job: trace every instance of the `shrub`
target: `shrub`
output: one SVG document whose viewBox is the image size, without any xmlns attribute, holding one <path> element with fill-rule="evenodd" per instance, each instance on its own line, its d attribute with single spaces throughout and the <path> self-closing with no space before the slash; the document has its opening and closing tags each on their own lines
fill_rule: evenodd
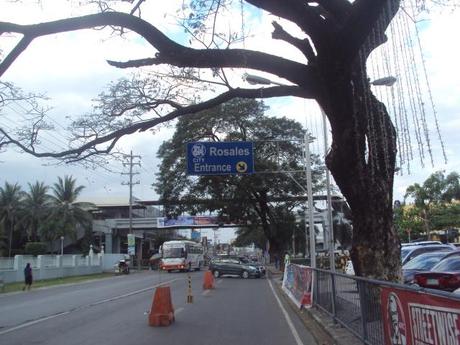
<svg viewBox="0 0 460 345">
<path fill-rule="evenodd" d="M 42 242 L 27 242 L 25 246 L 25 254 L 32 255 L 41 255 L 46 254 L 47 250 L 47 244 Z"/>
</svg>

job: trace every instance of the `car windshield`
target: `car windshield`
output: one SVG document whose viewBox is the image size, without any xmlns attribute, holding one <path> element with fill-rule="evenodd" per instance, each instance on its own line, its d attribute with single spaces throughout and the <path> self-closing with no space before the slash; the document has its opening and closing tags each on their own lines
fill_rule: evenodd
<svg viewBox="0 0 460 345">
<path fill-rule="evenodd" d="M 431 269 L 431 271 L 438 272 L 448 272 L 459 271 L 460 273 L 460 257 L 456 256 L 454 257 L 450 257 L 445 259 L 441 261 Z"/>
<path fill-rule="evenodd" d="M 401 259 L 404 259 L 413 248 L 414 247 L 405 247 L 407 248 L 402 248 L 401 251 Z"/>
<path fill-rule="evenodd" d="M 181 258 L 185 256 L 185 252 L 183 248 L 164 248 L 163 251 L 163 258 Z"/>
<path fill-rule="evenodd" d="M 426 270 L 430 270 L 433 266 L 439 262 L 442 257 L 446 255 L 446 253 L 442 252 L 438 253 L 431 253 L 423 254 L 417 257 L 416 257 L 403 266 L 403 269 L 411 269 Z"/>
</svg>

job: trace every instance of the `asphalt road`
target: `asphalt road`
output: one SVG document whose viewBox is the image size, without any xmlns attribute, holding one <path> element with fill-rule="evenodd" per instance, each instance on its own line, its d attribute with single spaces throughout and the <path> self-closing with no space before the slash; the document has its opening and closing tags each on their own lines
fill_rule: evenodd
<svg viewBox="0 0 460 345">
<path fill-rule="evenodd" d="M 150 271 L 78 284 L 4 295 L 0 295 L 0 344 L 40 344 L 55 345 L 98 344 L 125 345 L 129 344 L 194 345 L 241 345 L 245 344 L 284 345 L 312 345 L 316 344 L 313 338 L 289 306 L 284 305 L 275 287 L 276 282 L 266 279 L 219 278 L 216 282 L 216 289 L 202 291 L 203 272 L 191 272 L 194 304 L 187 304 L 187 273 L 160 273 Z M 176 322 L 168 327 L 150 327 L 147 322 L 154 289 L 159 284 L 170 285 L 175 313 Z"/>
</svg>

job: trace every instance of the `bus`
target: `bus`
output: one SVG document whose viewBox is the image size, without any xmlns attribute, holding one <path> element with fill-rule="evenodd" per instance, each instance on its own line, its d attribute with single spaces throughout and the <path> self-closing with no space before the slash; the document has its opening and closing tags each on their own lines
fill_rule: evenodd
<svg viewBox="0 0 460 345">
<path fill-rule="evenodd" d="M 161 248 L 162 258 L 160 264 L 160 270 L 167 271 L 168 273 L 174 270 L 184 271 L 199 270 L 204 266 L 203 246 L 199 243 L 187 240 L 175 240 L 173 241 L 168 241 L 164 242 Z"/>
</svg>

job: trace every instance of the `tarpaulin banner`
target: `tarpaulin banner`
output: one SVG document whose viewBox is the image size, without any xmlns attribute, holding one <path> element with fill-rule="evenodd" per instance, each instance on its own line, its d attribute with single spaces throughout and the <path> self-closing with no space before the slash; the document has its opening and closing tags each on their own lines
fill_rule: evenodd
<svg viewBox="0 0 460 345">
<path fill-rule="evenodd" d="M 312 305 L 313 295 L 313 291 L 312 276 L 313 272 L 311 268 L 307 266 L 298 265 L 294 264 L 290 264 L 285 267 L 282 289 L 299 308 L 304 307 L 309 309 Z"/>
<path fill-rule="evenodd" d="M 199 226 L 200 225 L 212 225 L 216 226 L 220 223 L 218 217 L 208 216 L 180 216 L 176 218 L 169 218 L 159 217 L 157 220 L 157 227 L 161 228 L 164 227 L 187 227 L 195 225 Z"/>
<path fill-rule="evenodd" d="M 404 290 L 395 288 L 386 287 L 382 287 L 381 298 L 382 313 L 385 337 L 385 344 L 390 345 L 460 345 L 460 300 L 451 298 L 431 295 L 421 292 Z"/>
</svg>

